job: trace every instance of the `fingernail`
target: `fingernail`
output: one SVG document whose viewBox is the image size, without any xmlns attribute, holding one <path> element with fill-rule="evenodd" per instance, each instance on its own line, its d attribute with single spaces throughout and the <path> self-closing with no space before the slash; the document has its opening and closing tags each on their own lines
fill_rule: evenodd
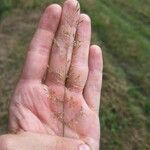
<svg viewBox="0 0 150 150">
<path fill-rule="evenodd" d="M 83 145 L 80 145 L 79 150 L 90 150 L 89 146 L 85 144 L 81 144 Z"/>
</svg>

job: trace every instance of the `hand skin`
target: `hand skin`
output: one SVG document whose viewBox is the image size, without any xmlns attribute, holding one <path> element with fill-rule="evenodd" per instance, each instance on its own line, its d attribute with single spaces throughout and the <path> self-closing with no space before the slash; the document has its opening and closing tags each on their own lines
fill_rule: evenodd
<svg viewBox="0 0 150 150">
<path fill-rule="evenodd" d="M 16 135 L 4 135 L 0 137 L 0 150 L 79 150 L 83 145 L 84 147 L 84 142 L 80 140 L 70 139 L 67 138 L 54 136 L 41 134 L 25 132 L 23 133 L 19 133 Z M 66 145 L 67 143 L 67 147 Z"/>
<path fill-rule="evenodd" d="M 80 8 L 79 3 L 75 0 L 66 0 L 62 9 L 58 4 L 53 4 L 47 7 L 40 21 L 36 32 L 30 44 L 25 63 L 21 76 L 10 102 L 9 115 L 9 129 L 12 134 L 4 135 L 0 137 L 0 144 L 1 150 L 17 150 L 21 148 L 23 150 L 50 150 L 57 150 L 61 149 L 66 150 L 77 150 L 82 144 L 86 144 L 83 148 L 83 150 L 89 149 L 94 150 L 99 150 L 100 129 L 99 116 L 100 94 L 102 82 L 102 70 L 103 66 L 102 57 L 102 53 L 100 47 L 96 45 L 90 45 L 91 35 L 91 21 L 88 15 L 80 14 Z"/>
</svg>

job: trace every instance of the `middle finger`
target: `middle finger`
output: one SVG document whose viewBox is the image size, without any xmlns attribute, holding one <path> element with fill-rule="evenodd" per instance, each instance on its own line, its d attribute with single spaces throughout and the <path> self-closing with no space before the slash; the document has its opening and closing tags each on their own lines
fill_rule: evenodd
<svg viewBox="0 0 150 150">
<path fill-rule="evenodd" d="M 73 44 L 77 26 L 80 15 L 80 7 L 78 2 L 76 1 L 78 0 L 68 0 L 64 3 L 62 15 L 59 28 L 55 39 L 53 44 L 52 51 L 50 57 L 50 59 L 48 71 L 46 82 L 49 85 L 53 83 L 56 84 L 64 85 L 65 83 L 66 75 L 69 69 L 70 64 L 72 55 Z"/>
</svg>

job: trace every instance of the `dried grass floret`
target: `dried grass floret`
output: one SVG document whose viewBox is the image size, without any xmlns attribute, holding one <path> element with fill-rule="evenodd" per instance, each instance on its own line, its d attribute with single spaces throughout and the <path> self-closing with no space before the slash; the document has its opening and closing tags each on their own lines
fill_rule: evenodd
<svg viewBox="0 0 150 150">
<path fill-rule="evenodd" d="M 51 101 L 56 103 L 57 102 L 63 103 L 62 102 L 64 101 L 58 98 L 56 97 L 58 96 L 56 96 L 54 91 L 50 91 L 49 94 L 49 100 L 51 100 Z"/>
<path fill-rule="evenodd" d="M 64 69 L 62 68 L 58 70 L 55 70 L 55 71 L 50 68 L 49 67 L 48 71 L 51 75 L 52 76 L 57 80 L 57 82 L 65 81 L 64 80 L 64 72 L 62 70 Z"/>
<path fill-rule="evenodd" d="M 81 41 L 80 40 L 77 40 L 73 41 L 73 46 L 76 50 L 77 49 L 81 46 Z"/>
</svg>

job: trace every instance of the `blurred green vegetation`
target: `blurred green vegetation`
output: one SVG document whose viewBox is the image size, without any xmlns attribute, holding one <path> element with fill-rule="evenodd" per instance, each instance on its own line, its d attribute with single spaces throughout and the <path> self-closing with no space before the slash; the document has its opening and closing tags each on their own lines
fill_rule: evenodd
<svg viewBox="0 0 150 150">
<path fill-rule="evenodd" d="M 150 37 L 150 0 L 81 0 L 82 11 L 89 14 L 92 20 L 93 34 L 92 42 L 100 45 L 103 49 L 104 61 L 104 77 L 102 93 L 101 108 L 100 114 L 102 134 L 101 135 L 101 150 L 150 150 L 150 127 L 150 69 L 150 45 L 149 41 Z M 10 93 L 16 82 L 24 59 L 25 49 L 31 38 L 42 10 L 49 4 L 53 2 L 63 3 L 59 0 L 1 0 L 0 7 L 0 17 L 1 21 L 0 28 L 0 68 L 1 72 L 0 77 L 0 94 L 1 98 L 0 103 L 0 109 L 1 113 L 0 118 L 0 132 L 2 133 L 6 128 L 7 118 L 7 114 L 6 110 L 7 106 L 7 101 L 10 97 Z"/>
</svg>

